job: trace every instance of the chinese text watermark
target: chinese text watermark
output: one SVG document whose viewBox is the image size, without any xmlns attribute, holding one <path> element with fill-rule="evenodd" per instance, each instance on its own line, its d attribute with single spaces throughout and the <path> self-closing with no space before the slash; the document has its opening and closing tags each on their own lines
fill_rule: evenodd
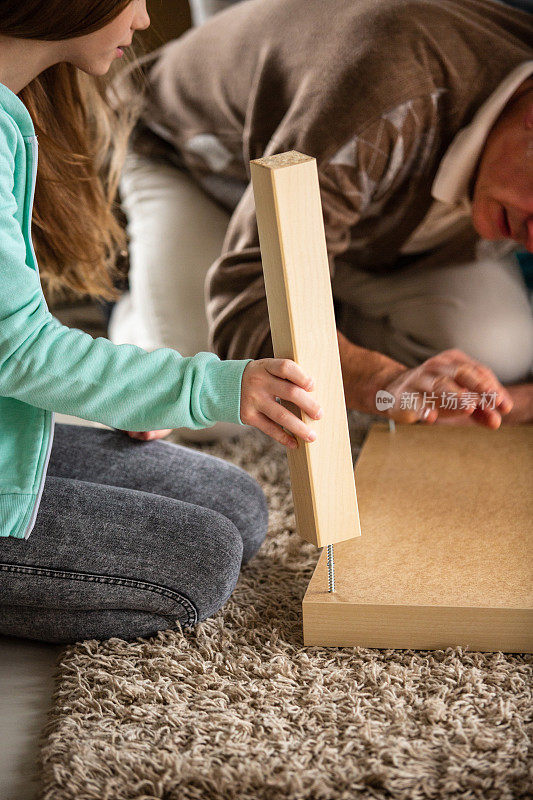
<svg viewBox="0 0 533 800">
<path fill-rule="evenodd" d="M 416 411 L 420 410 L 440 408 L 446 410 L 464 410 L 474 407 L 491 410 L 495 409 L 498 392 L 485 392 L 479 393 L 467 391 L 461 393 L 444 391 L 439 394 L 431 392 L 404 392 L 400 394 L 399 409 Z M 396 398 L 390 393 L 384 390 L 376 392 L 376 408 L 380 411 L 385 411 L 392 408 L 396 405 Z"/>
</svg>

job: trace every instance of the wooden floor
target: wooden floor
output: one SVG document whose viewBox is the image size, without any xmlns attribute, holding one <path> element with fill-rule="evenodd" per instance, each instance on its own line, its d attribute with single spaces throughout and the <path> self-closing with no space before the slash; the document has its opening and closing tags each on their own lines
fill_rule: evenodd
<svg viewBox="0 0 533 800">
<path fill-rule="evenodd" d="M 36 773 L 39 735 L 45 723 L 53 690 L 53 672 L 56 660 L 61 650 L 60 646 L 0 636 L 0 799 L 5 800 L 35 800 L 39 788 Z"/>
</svg>

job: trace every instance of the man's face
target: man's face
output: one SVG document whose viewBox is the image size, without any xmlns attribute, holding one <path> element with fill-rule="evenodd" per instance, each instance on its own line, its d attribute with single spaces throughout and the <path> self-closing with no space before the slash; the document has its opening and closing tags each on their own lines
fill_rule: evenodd
<svg viewBox="0 0 533 800">
<path fill-rule="evenodd" d="M 489 133 L 480 160 L 474 186 L 472 206 L 473 225 L 482 238 L 491 240 L 510 239 L 526 247 L 528 251 L 533 252 L 533 79 L 529 79 L 522 84 L 509 101 Z"/>
</svg>

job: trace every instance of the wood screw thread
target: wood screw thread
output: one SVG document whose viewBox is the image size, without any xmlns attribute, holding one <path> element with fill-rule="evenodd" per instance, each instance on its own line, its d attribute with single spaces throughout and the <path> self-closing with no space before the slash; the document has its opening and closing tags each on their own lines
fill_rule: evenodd
<svg viewBox="0 0 533 800">
<path fill-rule="evenodd" d="M 334 566 L 333 545 L 329 544 L 327 547 L 327 558 L 328 580 L 328 592 L 335 592 L 335 575 Z"/>
</svg>

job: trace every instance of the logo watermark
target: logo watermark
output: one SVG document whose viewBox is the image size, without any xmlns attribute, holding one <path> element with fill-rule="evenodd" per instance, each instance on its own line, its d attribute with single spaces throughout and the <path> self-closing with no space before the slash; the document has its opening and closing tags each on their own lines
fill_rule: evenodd
<svg viewBox="0 0 533 800">
<path fill-rule="evenodd" d="M 379 390 L 376 394 L 376 398 L 375 400 L 377 409 L 381 411 L 385 411 L 389 409 L 394 407 L 396 401 L 394 396 L 390 393 L 385 390 Z"/>
<path fill-rule="evenodd" d="M 497 392 L 485 392 L 479 393 L 467 391 L 461 393 L 444 391 L 439 394 L 428 392 L 404 392 L 400 394 L 399 410 L 424 410 L 428 411 L 437 408 L 448 410 L 463 410 L 475 407 L 492 410 L 496 407 Z M 380 411 L 385 411 L 395 406 L 396 398 L 390 393 L 385 390 L 379 390 L 376 394 L 375 407 Z"/>
</svg>

